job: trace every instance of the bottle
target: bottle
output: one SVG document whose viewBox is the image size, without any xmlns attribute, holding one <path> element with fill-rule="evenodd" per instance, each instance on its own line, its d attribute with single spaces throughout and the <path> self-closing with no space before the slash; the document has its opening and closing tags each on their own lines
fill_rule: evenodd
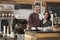
<svg viewBox="0 0 60 40">
<path fill-rule="evenodd" d="M 57 13 L 54 13 L 54 16 L 57 17 Z"/>
<path fill-rule="evenodd" d="M 6 36 L 6 26 L 3 26 L 3 36 Z"/>
<path fill-rule="evenodd" d="M 10 37 L 9 32 L 9 26 L 7 26 L 7 37 Z"/>
<path fill-rule="evenodd" d="M 11 16 L 10 12 L 8 16 L 10 17 Z"/>
<path fill-rule="evenodd" d="M 5 13 L 4 12 L 4 17 L 6 17 Z"/>
<path fill-rule="evenodd" d="M 5 15 L 7 18 L 7 13 Z"/>
<path fill-rule="evenodd" d="M 16 23 L 15 28 L 16 29 L 18 25 Z"/>
<path fill-rule="evenodd" d="M 7 12 L 7 16 L 8 18 L 8 14 Z"/>
<path fill-rule="evenodd" d="M 4 13 L 2 13 L 2 17 L 4 17 Z"/>
<path fill-rule="evenodd" d="M 11 14 L 11 18 L 12 17 L 15 15 Z"/>
<path fill-rule="evenodd" d="M 1 14 L 0 12 L 0 16 L 1 18 Z"/>
<path fill-rule="evenodd" d="M 2 14 L 1 12 L 1 16 L 2 18 Z"/>
</svg>

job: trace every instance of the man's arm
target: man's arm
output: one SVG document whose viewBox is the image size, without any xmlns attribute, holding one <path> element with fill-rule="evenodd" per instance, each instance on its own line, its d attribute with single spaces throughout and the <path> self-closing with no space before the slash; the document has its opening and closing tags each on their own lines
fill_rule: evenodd
<svg viewBox="0 0 60 40">
<path fill-rule="evenodd" d="M 28 31 L 31 26 L 33 21 L 32 13 L 29 17 L 29 19 L 27 25 L 27 29 Z"/>
</svg>

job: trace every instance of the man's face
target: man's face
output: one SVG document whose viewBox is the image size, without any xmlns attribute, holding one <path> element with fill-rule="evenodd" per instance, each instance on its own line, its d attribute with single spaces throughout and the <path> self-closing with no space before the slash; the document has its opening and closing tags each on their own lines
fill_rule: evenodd
<svg viewBox="0 0 60 40">
<path fill-rule="evenodd" d="M 39 13 L 40 9 L 40 7 L 39 6 L 35 6 L 34 10 L 35 10 L 36 13 Z"/>
</svg>

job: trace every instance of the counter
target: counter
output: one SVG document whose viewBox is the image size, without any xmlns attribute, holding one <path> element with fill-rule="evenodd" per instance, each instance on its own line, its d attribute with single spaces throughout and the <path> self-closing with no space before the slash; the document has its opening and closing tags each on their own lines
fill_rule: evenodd
<svg viewBox="0 0 60 40">
<path fill-rule="evenodd" d="M 37 31 L 33 31 L 29 30 L 28 32 L 26 29 L 25 34 L 25 40 L 60 40 L 60 31 L 55 31 L 47 32 Z"/>
<path fill-rule="evenodd" d="M 0 37 L 0 40 L 18 40 L 16 38 L 6 37 Z"/>
</svg>

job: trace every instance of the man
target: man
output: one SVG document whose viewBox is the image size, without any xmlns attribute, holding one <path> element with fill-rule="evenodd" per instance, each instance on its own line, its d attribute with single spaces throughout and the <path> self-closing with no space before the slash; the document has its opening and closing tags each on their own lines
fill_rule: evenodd
<svg viewBox="0 0 60 40">
<path fill-rule="evenodd" d="M 39 5 L 35 5 L 34 10 L 35 12 L 31 14 L 30 14 L 27 26 L 27 30 L 31 29 L 33 27 L 38 28 L 36 27 L 40 27 L 40 21 L 39 17 L 40 7 Z"/>
</svg>

